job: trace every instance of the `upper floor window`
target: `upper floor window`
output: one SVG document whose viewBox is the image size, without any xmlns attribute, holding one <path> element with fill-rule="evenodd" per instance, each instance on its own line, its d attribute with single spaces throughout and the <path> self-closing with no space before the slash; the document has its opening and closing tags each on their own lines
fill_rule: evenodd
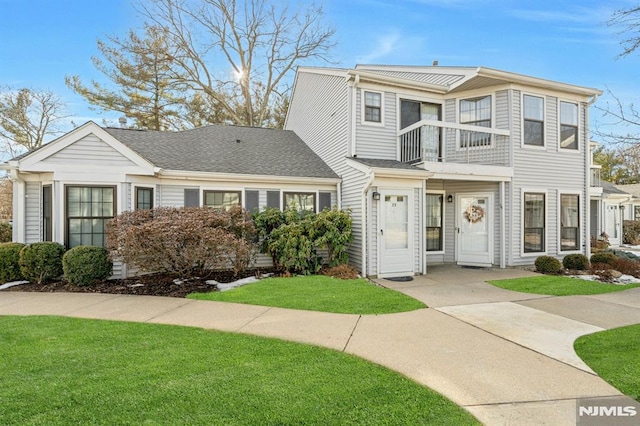
<svg viewBox="0 0 640 426">
<path fill-rule="evenodd" d="M 578 105 L 574 103 L 560 101 L 560 146 L 561 148 L 578 150 Z"/>
<path fill-rule="evenodd" d="M 227 210 L 234 206 L 241 206 L 241 191 L 204 191 L 204 205 L 209 207 Z"/>
<path fill-rule="evenodd" d="M 544 101 L 542 97 L 527 95 L 523 95 L 523 141 L 525 145 L 538 146 L 544 146 Z"/>
<path fill-rule="evenodd" d="M 365 91 L 364 94 L 364 121 L 368 122 L 377 123 L 382 123 L 382 93 Z"/>
<path fill-rule="evenodd" d="M 491 100 L 491 96 L 487 96 L 470 99 L 464 99 L 460 101 L 460 124 L 491 128 L 491 108 L 492 104 Z M 491 135 L 488 133 L 464 130 L 460 132 L 460 145 L 462 148 L 479 146 L 486 146 L 491 144 Z"/>
</svg>

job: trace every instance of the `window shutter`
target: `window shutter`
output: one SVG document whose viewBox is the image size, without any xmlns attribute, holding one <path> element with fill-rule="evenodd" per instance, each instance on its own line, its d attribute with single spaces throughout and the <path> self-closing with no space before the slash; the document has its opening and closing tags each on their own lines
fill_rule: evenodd
<svg viewBox="0 0 640 426">
<path fill-rule="evenodd" d="M 259 191 L 255 190 L 245 190 L 245 202 L 244 206 L 248 212 L 252 213 L 257 210 L 259 210 Z"/>
<path fill-rule="evenodd" d="M 199 189 L 185 189 L 184 192 L 184 206 L 187 207 L 199 207 L 200 205 L 199 194 Z"/>
<path fill-rule="evenodd" d="M 280 191 L 267 191 L 267 207 L 270 208 L 280 208 Z"/>
<path fill-rule="evenodd" d="M 319 211 L 321 211 L 325 209 L 326 208 L 330 209 L 332 208 L 331 201 L 331 193 L 329 192 L 320 192 L 319 195 Z"/>
</svg>

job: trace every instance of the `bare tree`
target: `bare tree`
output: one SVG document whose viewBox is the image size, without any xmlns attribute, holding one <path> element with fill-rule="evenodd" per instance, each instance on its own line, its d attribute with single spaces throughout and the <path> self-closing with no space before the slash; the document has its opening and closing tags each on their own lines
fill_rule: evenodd
<svg viewBox="0 0 640 426">
<path fill-rule="evenodd" d="M 26 151 L 30 152 L 42 146 L 48 137 L 57 135 L 63 132 L 58 128 L 62 120 L 67 117 L 63 113 L 65 109 L 65 105 L 61 99 L 50 91 L 25 88 L 14 90 L 7 86 L 0 94 L 0 153 L 12 157 L 16 156 Z"/>
<path fill-rule="evenodd" d="M 609 26 L 617 29 L 618 34 L 622 37 L 620 44 L 623 46 L 623 51 L 619 56 L 623 57 L 630 54 L 640 47 L 640 4 L 626 9 L 621 9 L 614 12 L 608 22 Z"/>
<path fill-rule="evenodd" d="M 236 124 L 258 126 L 275 126 L 274 113 L 290 89 L 287 77 L 302 61 L 310 59 L 327 60 L 330 51 L 335 44 L 333 40 L 334 30 L 322 25 L 323 9 L 312 5 L 302 12 L 291 12 L 285 3 L 260 0 L 140 0 L 139 10 L 152 24 L 166 29 L 171 36 L 173 45 L 177 48 L 174 60 L 175 71 L 183 76 L 183 82 L 193 90 L 201 92 L 208 103 L 222 109 L 229 122 Z"/>
</svg>

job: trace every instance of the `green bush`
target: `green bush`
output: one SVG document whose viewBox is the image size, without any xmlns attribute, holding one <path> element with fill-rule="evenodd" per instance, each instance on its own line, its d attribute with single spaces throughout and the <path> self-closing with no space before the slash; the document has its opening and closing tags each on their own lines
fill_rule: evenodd
<svg viewBox="0 0 640 426">
<path fill-rule="evenodd" d="M 261 212 L 254 214 L 254 222 L 261 238 L 261 252 L 270 254 L 276 268 L 292 273 L 305 274 L 312 274 L 318 272 L 323 265 L 335 266 L 348 262 L 347 244 L 352 241 L 352 223 L 349 211 L 343 211 L 335 209 L 327 209 L 317 214 L 310 212 L 299 213 L 296 209 L 289 209 L 282 212 L 276 209 L 266 209 Z M 326 260 L 322 259 L 318 253 L 319 250 L 326 250 L 328 256 Z"/>
<path fill-rule="evenodd" d="M 62 263 L 65 279 L 73 284 L 81 286 L 91 285 L 97 281 L 107 279 L 112 273 L 112 263 L 109 258 L 107 250 L 102 247 L 94 246 L 78 246 L 71 249 L 64 254 L 62 258 Z"/>
<path fill-rule="evenodd" d="M 63 275 L 62 258 L 65 252 L 65 247 L 59 243 L 51 242 L 38 242 L 26 246 L 21 249 L 19 262 L 21 272 L 25 279 L 40 284 L 47 281 L 55 279 Z"/>
<path fill-rule="evenodd" d="M 555 274 L 559 272 L 562 268 L 562 265 L 559 260 L 553 257 L 549 256 L 539 256 L 535 261 L 536 272 Z"/>
<path fill-rule="evenodd" d="M 12 225 L 6 222 L 0 222 L 0 243 L 12 242 Z"/>
<path fill-rule="evenodd" d="M 25 245 L 21 243 L 9 243 L 0 243 L 0 284 L 13 281 L 21 280 L 24 278 L 20 270 L 19 259 L 21 250 Z"/>
<path fill-rule="evenodd" d="M 607 251 L 602 252 L 594 253 L 590 259 L 591 264 L 604 264 L 613 265 L 617 259 L 616 255 L 614 253 Z"/>
<path fill-rule="evenodd" d="M 589 267 L 589 261 L 587 257 L 583 254 L 569 254 L 563 258 L 562 263 L 565 269 L 574 270 L 587 270 Z"/>
</svg>

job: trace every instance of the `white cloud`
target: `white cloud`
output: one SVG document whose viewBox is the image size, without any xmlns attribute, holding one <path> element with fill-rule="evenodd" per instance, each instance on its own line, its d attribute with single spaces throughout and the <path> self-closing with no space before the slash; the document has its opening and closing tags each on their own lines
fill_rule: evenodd
<svg viewBox="0 0 640 426">
<path fill-rule="evenodd" d="M 369 52 L 361 56 L 356 57 L 356 62 L 362 64 L 369 64 L 375 62 L 395 51 L 399 46 L 401 39 L 400 35 L 395 30 L 389 33 L 380 37 L 376 40 L 375 45 Z"/>
</svg>

